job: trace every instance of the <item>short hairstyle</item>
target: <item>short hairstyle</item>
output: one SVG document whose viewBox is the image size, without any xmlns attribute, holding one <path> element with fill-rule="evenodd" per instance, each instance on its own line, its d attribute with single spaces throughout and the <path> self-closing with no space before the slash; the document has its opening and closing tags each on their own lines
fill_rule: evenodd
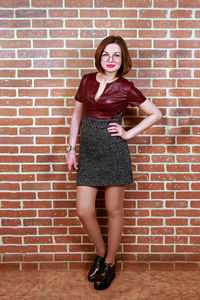
<svg viewBox="0 0 200 300">
<path fill-rule="evenodd" d="M 104 39 L 101 42 L 97 48 L 95 54 L 95 65 L 98 71 L 102 73 L 104 73 L 104 69 L 101 66 L 101 56 L 106 46 L 109 44 L 115 43 L 119 45 L 121 49 L 122 61 L 121 66 L 117 73 L 118 76 L 122 76 L 128 73 L 130 70 L 132 66 L 131 58 L 130 57 L 127 46 L 125 42 L 122 37 L 118 36 L 109 36 Z"/>
</svg>

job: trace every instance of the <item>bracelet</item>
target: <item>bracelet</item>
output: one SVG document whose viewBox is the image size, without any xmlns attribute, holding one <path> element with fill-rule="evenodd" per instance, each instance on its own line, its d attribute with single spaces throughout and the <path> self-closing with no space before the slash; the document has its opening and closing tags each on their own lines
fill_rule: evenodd
<svg viewBox="0 0 200 300">
<path fill-rule="evenodd" d="M 67 145 L 66 148 L 66 152 L 68 152 L 72 150 L 75 150 L 75 147 L 70 145 Z"/>
</svg>

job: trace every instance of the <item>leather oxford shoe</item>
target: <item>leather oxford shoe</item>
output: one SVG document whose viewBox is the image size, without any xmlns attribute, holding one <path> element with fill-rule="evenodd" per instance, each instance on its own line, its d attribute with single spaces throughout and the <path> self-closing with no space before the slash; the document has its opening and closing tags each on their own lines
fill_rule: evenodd
<svg viewBox="0 0 200 300">
<path fill-rule="evenodd" d="M 107 263 L 103 263 L 103 264 L 99 272 L 96 277 L 94 284 L 94 288 L 97 290 L 102 290 L 108 288 L 110 285 L 115 276 L 116 264 L 116 260 L 114 266 L 112 266 L 112 264 Z"/>
<path fill-rule="evenodd" d="M 98 256 L 96 256 L 95 260 L 88 274 L 88 279 L 91 283 L 92 282 L 94 281 L 104 262 L 106 255 L 104 257 Z"/>
</svg>

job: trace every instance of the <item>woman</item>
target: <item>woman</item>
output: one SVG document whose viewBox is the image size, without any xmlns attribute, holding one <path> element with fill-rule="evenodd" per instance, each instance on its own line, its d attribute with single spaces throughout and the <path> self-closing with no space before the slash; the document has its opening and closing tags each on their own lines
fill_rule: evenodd
<svg viewBox="0 0 200 300">
<path fill-rule="evenodd" d="M 130 155 L 126 141 L 133 138 L 146 129 L 150 127 L 161 118 L 161 112 L 155 105 L 145 98 L 142 94 L 133 84 L 123 77 L 131 68 L 131 61 L 126 44 L 122 38 L 118 36 L 109 36 L 102 41 L 98 47 L 95 54 L 95 64 L 98 72 L 87 74 L 83 76 L 79 88 L 75 97 L 76 101 L 71 123 L 70 134 L 70 142 L 67 160 L 68 171 L 70 172 L 74 169 L 78 170 L 77 175 L 77 214 L 81 221 L 86 231 L 96 247 L 97 255 L 93 264 L 88 274 L 88 280 L 94 282 L 94 288 L 98 290 L 107 289 L 115 276 L 116 255 L 119 245 L 123 227 L 123 201 L 125 185 L 133 183 Z M 108 217 L 108 246 L 106 250 L 98 222 L 95 216 L 95 202 L 98 186 L 104 186 L 105 192 L 105 201 Z M 132 106 L 137 106 L 148 116 L 132 129 L 125 131 L 121 125 L 121 119 L 124 114 L 128 103 Z M 77 168 L 75 153 L 75 147 L 80 124 L 81 123 L 80 153 L 79 156 L 79 167 Z"/>
</svg>

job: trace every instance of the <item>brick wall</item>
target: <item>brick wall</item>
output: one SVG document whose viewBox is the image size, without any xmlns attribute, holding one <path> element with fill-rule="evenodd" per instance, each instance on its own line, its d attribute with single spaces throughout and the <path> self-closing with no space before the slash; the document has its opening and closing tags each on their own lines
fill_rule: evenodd
<svg viewBox="0 0 200 300">
<path fill-rule="evenodd" d="M 162 110 L 163 118 L 157 125 L 130 141 L 130 147 L 135 183 L 127 187 L 124 200 L 125 226 L 118 256 L 119 267 L 126 269 L 141 270 L 199 270 L 200 250 L 200 185 L 199 127 L 200 103 L 200 9 L 200 0 L 116 0 L 110 1 L 106 0 L 0 0 L 0 88 L 0 135 L 0 198 L 1 202 L 0 253 L 0 270 L 17 270 L 56 268 L 86 268 L 95 256 L 95 249 L 85 233 L 75 212 L 75 173 L 68 177 L 65 161 L 64 147 L 68 140 L 69 126 L 74 104 L 74 96 L 82 75 L 94 70 L 94 51 L 101 39 L 111 34 L 123 36 L 129 47 L 134 67 L 127 78 L 133 81 L 138 88 Z M 97 202 L 97 215 L 106 239 L 107 221 L 103 198 L 103 190 L 99 190 Z M 124 123 L 127 128 L 135 125 L 142 117 L 136 108 L 128 108 Z"/>
</svg>

